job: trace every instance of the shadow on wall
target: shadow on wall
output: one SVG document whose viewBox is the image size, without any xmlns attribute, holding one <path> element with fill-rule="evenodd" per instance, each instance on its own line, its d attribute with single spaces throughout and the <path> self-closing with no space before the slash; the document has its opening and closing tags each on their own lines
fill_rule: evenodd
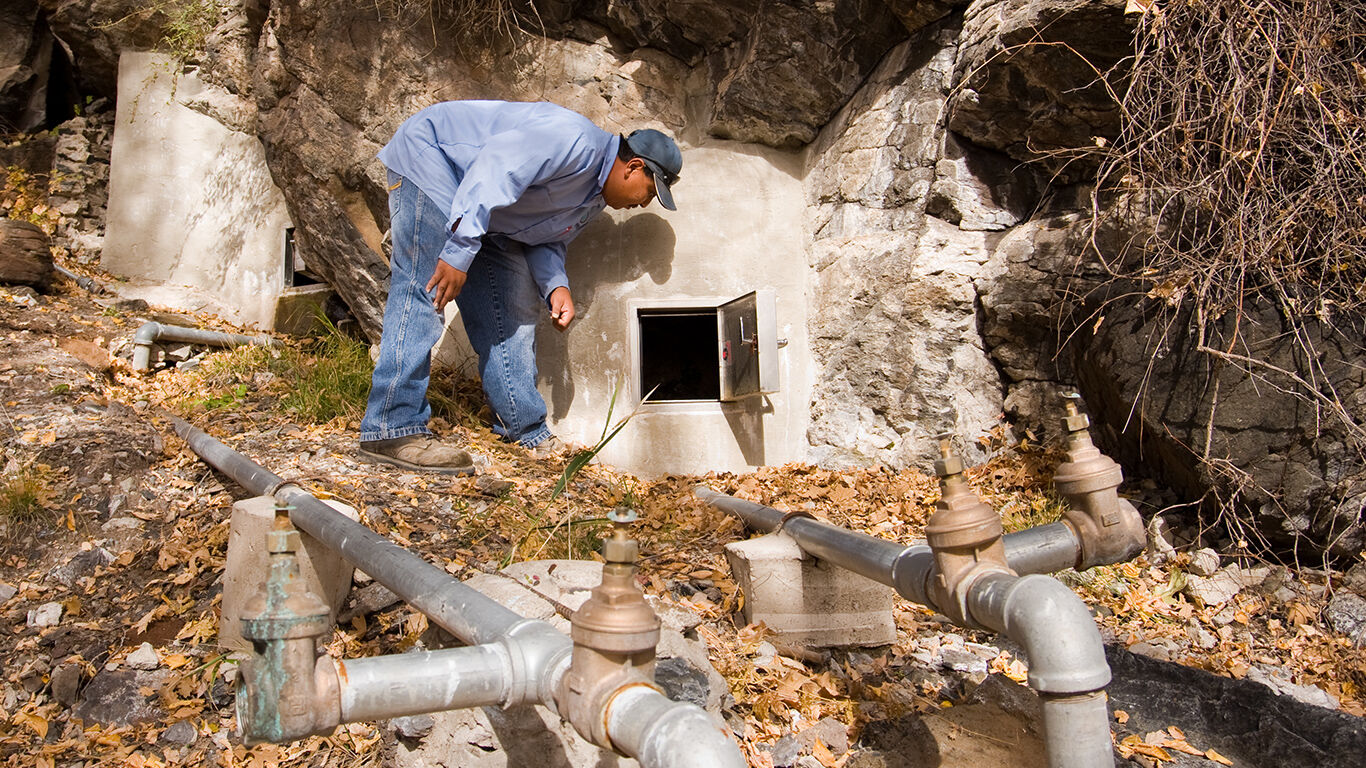
<svg viewBox="0 0 1366 768">
<path fill-rule="evenodd" d="M 772 401 L 764 394 L 757 401 L 753 398 L 736 403 L 723 404 L 722 412 L 732 430 L 745 462 L 754 466 L 766 465 L 765 442 L 763 416 L 773 414 L 775 410 Z"/>
<path fill-rule="evenodd" d="M 585 229 L 576 246 L 571 244 L 567 266 L 577 317 L 576 326 L 586 325 L 599 288 L 632 283 L 647 275 L 655 285 L 665 285 L 672 276 L 677 237 L 673 228 L 664 218 L 652 213 L 636 213 L 618 221 L 610 216 L 601 216 Z M 566 333 L 556 332 L 548 322 L 540 325 L 537 332 L 538 356 L 541 363 L 540 378 L 550 386 L 549 408 L 553 418 L 562 420 L 570 410 L 575 393 L 570 363 L 568 334 L 583 330 L 574 326 Z M 605 339 L 604 344 L 625 343 L 625 334 L 619 339 Z M 618 418 L 626 413 L 619 408 L 614 416 Z M 611 325 L 603 322 L 599 327 Z"/>
</svg>

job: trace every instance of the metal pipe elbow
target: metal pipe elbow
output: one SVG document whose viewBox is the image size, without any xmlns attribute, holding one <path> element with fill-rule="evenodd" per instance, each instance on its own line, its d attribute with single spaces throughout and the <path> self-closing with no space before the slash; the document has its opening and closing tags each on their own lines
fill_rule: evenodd
<svg viewBox="0 0 1366 768">
<path fill-rule="evenodd" d="M 152 348 L 161 331 L 161 324 L 155 321 L 149 321 L 138 328 L 133 338 L 133 346 L 132 363 L 134 370 L 142 372 L 151 370 Z"/>
<path fill-rule="evenodd" d="M 149 345 L 155 342 L 158 338 L 162 330 L 162 324 L 155 321 L 148 321 L 138 328 L 133 337 L 133 343 L 137 345 Z"/>
<path fill-rule="evenodd" d="M 605 718 L 613 748 L 623 754 L 634 758 L 645 768 L 746 768 L 747 762 L 737 745 L 725 729 L 717 725 L 706 711 L 696 705 L 672 701 L 654 688 L 643 684 L 625 687 L 609 702 Z"/>
<path fill-rule="evenodd" d="M 1093 618 L 1080 598 L 1066 586 L 1051 577 L 1036 575 L 1017 577 L 1001 574 L 986 574 L 974 582 L 969 597 L 969 608 L 976 622 L 1004 634 L 1024 647 L 1029 666 L 1029 685 L 1041 694 L 1078 694 L 1102 689 L 1111 679 L 1100 635 Z"/>
<path fill-rule="evenodd" d="M 568 667 L 573 646 L 571 640 L 546 621 L 526 619 L 516 623 L 495 642 L 507 650 L 510 666 L 510 686 L 501 705 L 508 707 L 520 704 L 542 704 L 558 714 L 560 710 L 555 696 L 564 674 Z"/>
</svg>

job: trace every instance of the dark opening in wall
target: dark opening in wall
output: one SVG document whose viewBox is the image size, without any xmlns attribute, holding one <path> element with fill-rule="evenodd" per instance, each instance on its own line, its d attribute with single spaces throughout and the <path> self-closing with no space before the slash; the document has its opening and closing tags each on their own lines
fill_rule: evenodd
<svg viewBox="0 0 1366 768">
<path fill-rule="evenodd" d="M 50 62 L 46 79 L 45 128 L 54 127 L 76 116 L 79 110 L 84 108 L 85 104 L 76 81 L 76 74 L 73 64 L 64 45 L 54 39 L 51 48 Z"/>
<path fill-rule="evenodd" d="M 715 308 L 698 309 L 641 309 L 638 314 L 640 347 L 640 392 L 642 396 L 654 389 L 650 402 L 671 401 L 719 400 L 717 314 Z"/>
<path fill-rule="evenodd" d="M 294 238 L 294 228 L 290 227 L 285 229 L 284 258 L 285 288 L 301 286 L 314 285 L 321 282 L 318 278 L 308 273 L 305 266 L 297 256 Z"/>
</svg>

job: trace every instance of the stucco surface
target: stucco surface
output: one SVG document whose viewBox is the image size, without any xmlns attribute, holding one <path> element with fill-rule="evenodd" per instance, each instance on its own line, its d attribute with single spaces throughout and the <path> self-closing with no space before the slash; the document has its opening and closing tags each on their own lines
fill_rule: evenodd
<svg viewBox="0 0 1366 768">
<path fill-rule="evenodd" d="M 192 103 L 225 103 L 230 110 L 233 100 L 219 97 L 191 73 L 178 73 L 166 58 L 156 54 L 133 52 L 123 54 L 119 78 L 120 88 L 112 153 L 106 241 L 101 259 L 102 267 L 122 277 L 186 286 L 226 308 L 230 320 L 267 329 L 272 325 L 275 298 L 283 287 L 284 232 L 291 224 L 283 195 L 273 183 L 259 139 L 187 106 Z"/>
</svg>

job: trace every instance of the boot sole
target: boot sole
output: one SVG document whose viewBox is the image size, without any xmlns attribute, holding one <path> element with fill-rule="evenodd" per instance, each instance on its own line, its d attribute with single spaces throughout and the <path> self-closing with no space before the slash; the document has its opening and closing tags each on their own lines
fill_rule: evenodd
<svg viewBox="0 0 1366 768">
<path fill-rule="evenodd" d="M 475 468 L 472 464 L 467 467 L 451 467 L 435 465 L 421 465 L 373 452 L 360 448 L 357 452 L 372 463 L 381 463 L 415 471 L 452 475 L 471 475 L 475 473 Z"/>
</svg>

